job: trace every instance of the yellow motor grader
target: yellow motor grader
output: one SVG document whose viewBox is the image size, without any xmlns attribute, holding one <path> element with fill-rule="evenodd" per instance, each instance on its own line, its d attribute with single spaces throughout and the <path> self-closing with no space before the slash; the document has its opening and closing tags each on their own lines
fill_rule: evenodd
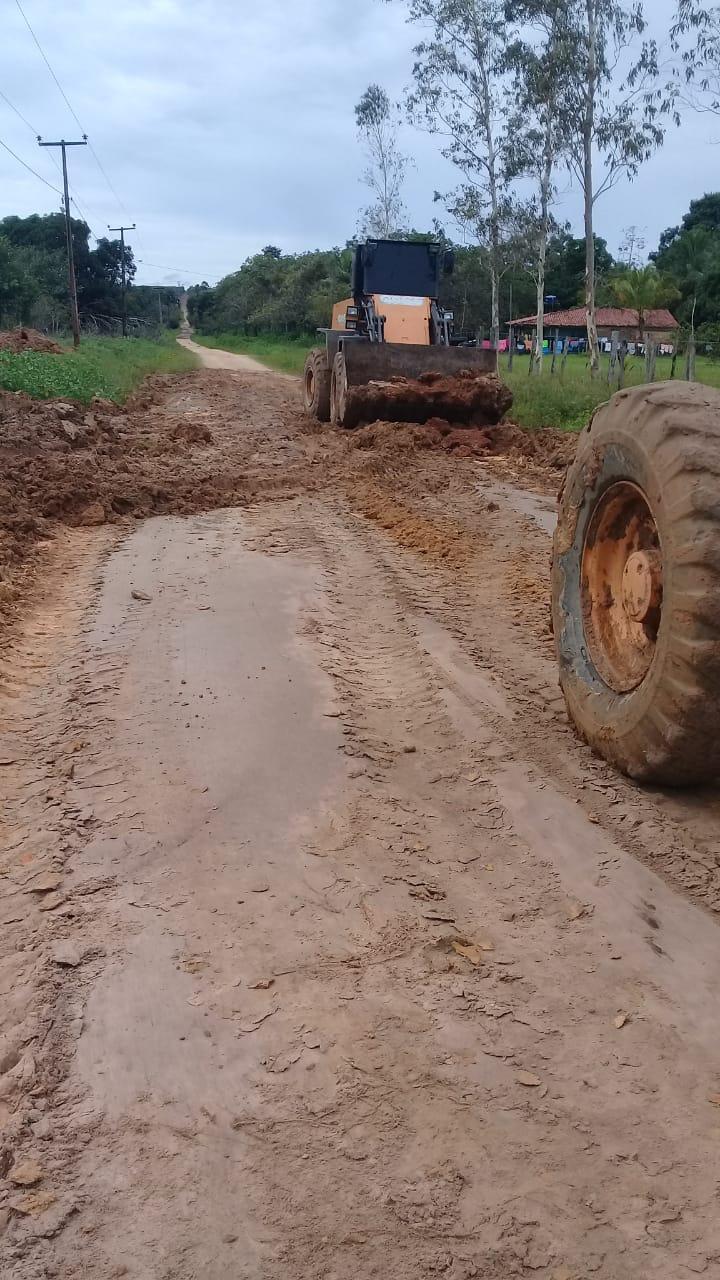
<svg viewBox="0 0 720 1280">
<path fill-rule="evenodd" d="M 312 350 L 306 360 L 303 383 L 304 404 L 308 414 L 347 428 L 382 416 L 390 420 L 422 422 L 436 416 L 459 422 L 468 420 L 488 398 L 488 390 L 476 377 L 497 372 L 497 353 L 472 345 L 459 345 L 453 336 L 452 315 L 438 304 L 441 274 L 452 270 L 453 254 L 430 242 L 371 240 L 354 248 L 352 270 L 352 297 L 334 305 L 331 328 L 320 331 L 326 343 Z M 497 422 L 502 413 L 498 410 L 492 420 Z"/>
<path fill-rule="evenodd" d="M 672 381 L 622 390 L 597 409 L 583 433 L 561 489 L 552 560 L 552 618 L 561 685 L 572 722 L 595 752 L 638 781 L 671 786 L 698 784 L 720 775 L 720 392 L 708 387 Z M 354 253 L 352 298 L 337 304 L 324 346 L 311 352 L 305 367 L 304 400 L 307 411 L 343 427 L 383 417 L 422 422 L 435 415 L 456 422 L 477 420 L 473 389 L 497 380 L 479 375 L 496 373 L 496 352 L 453 344 L 452 318 L 438 303 L 440 275 L 450 264 L 436 245 L 370 241 Z M 510 395 L 494 395 L 483 423 L 497 422 L 511 401 Z"/>
</svg>

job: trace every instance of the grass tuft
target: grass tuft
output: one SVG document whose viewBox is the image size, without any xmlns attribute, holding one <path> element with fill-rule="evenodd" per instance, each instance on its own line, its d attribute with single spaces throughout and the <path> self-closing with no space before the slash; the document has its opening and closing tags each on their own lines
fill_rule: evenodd
<svg viewBox="0 0 720 1280">
<path fill-rule="evenodd" d="M 144 339 L 96 338 L 84 339 L 77 352 L 70 349 L 61 355 L 28 351 L 17 354 L 0 351 L 0 387 L 12 391 L 22 391 L 38 399 L 61 398 L 73 399 L 88 403 L 96 395 L 122 404 L 148 374 L 181 372 L 197 367 L 197 357 L 178 345 L 173 337 L 168 336 L 156 341 Z"/>
</svg>

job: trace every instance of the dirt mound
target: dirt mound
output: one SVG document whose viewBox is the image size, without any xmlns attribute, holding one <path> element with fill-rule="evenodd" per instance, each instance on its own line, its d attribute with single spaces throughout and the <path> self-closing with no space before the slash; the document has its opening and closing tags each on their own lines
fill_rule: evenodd
<svg viewBox="0 0 720 1280">
<path fill-rule="evenodd" d="M 480 426 L 498 423 L 512 405 L 512 392 L 497 376 L 468 369 L 449 377 L 433 372 L 424 373 L 417 379 L 397 377 L 389 381 L 368 383 L 362 386 L 347 389 L 347 424 L 388 419 L 397 422 L 422 423 L 439 418 L 458 423 L 471 423 Z"/>
<path fill-rule="evenodd" d="M 530 460 L 540 466 L 559 471 L 564 470 L 574 456 L 577 436 L 551 429 L 529 430 L 507 421 L 481 427 L 434 417 L 422 424 L 391 421 L 378 421 L 358 429 L 347 437 L 352 449 L 373 450 L 390 457 L 394 454 L 426 450 L 441 451 L 463 457 L 507 456 L 513 458 Z"/>
<path fill-rule="evenodd" d="M 159 414 L 151 409 L 130 414 L 109 402 L 98 399 L 89 406 L 67 401 L 35 401 L 22 394 L 0 393 L 0 605 L 14 596 L 9 586 L 30 545 L 49 534 L 53 520 L 72 525 L 100 524 L 130 515 L 143 516 L 166 510 L 197 509 L 199 504 L 218 505 L 222 495 L 232 491 L 239 480 L 231 468 L 221 476 L 207 469 L 199 476 L 194 460 L 199 450 L 209 448 L 214 438 L 208 427 L 191 418 Z"/>
<path fill-rule="evenodd" d="M 63 350 L 58 344 L 35 329 L 22 327 L 13 330 L 5 331 L 0 331 L 0 351 L 5 351 L 17 354 L 27 351 L 43 352 L 49 354 L 62 354 Z"/>
</svg>

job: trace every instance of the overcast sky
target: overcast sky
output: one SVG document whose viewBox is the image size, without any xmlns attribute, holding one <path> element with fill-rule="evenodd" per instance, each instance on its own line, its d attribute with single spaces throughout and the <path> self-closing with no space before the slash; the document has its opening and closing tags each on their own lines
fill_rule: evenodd
<svg viewBox="0 0 720 1280">
<path fill-rule="evenodd" d="M 87 148 L 70 152 L 72 189 L 96 236 L 106 234 L 107 224 L 136 221 L 139 229 L 128 237 L 139 260 L 138 283 L 219 278 L 269 242 L 289 251 L 343 244 L 356 230 L 358 211 L 368 199 L 359 181 L 364 162 L 355 137 L 354 105 L 369 81 L 379 82 L 397 98 L 410 78 L 415 31 L 405 23 L 402 5 L 360 0 L 129 0 L 117 5 L 102 0 L 21 0 L 25 12 L 124 207 L 120 206 Z M 720 186 L 720 119 L 692 114 L 636 179 L 603 197 L 597 208 L 597 229 L 615 252 L 629 223 L 642 227 L 652 249 L 662 229 L 679 221 L 691 199 Z M 1 90 L 44 138 L 77 137 L 78 128 L 50 75 L 13 0 L 2 0 Z M 406 128 L 402 145 L 416 160 L 408 176 L 406 198 L 411 224 L 425 229 L 439 213 L 432 192 L 451 188 L 454 178 L 434 139 Z M 53 211 L 60 204 L 56 195 L 0 148 L 0 214 Z M 56 187 L 60 178 L 48 153 L 38 148 L 29 129 L 0 98 L 0 138 Z M 651 0 L 646 6 L 659 37 L 667 32 L 675 0 Z M 581 232 L 580 204 L 575 191 L 566 190 L 557 213 Z"/>
</svg>

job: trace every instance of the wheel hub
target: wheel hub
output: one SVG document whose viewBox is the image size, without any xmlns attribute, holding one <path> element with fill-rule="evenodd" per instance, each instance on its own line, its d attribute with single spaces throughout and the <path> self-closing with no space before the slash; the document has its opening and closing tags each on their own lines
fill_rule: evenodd
<svg viewBox="0 0 720 1280">
<path fill-rule="evenodd" d="M 641 489 L 633 483 L 623 481 L 611 485 L 598 499 L 589 524 L 583 551 L 581 593 L 583 625 L 588 653 L 600 677 L 614 692 L 627 693 L 638 687 L 648 674 L 654 658 L 662 611 L 663 569 L 658 530 L 647 499 Z"/>
<path fill-rule="evenodd" d="M 652 611 L 659 606 L 662 590 L 662 573 L 661 560 L 658 552 L 653 550 L 632 552 L 625 563 L 622 582 L 622 599 L 625 610 L 631 620 L 641 623 L 646 621 Z"/>
</svg>

